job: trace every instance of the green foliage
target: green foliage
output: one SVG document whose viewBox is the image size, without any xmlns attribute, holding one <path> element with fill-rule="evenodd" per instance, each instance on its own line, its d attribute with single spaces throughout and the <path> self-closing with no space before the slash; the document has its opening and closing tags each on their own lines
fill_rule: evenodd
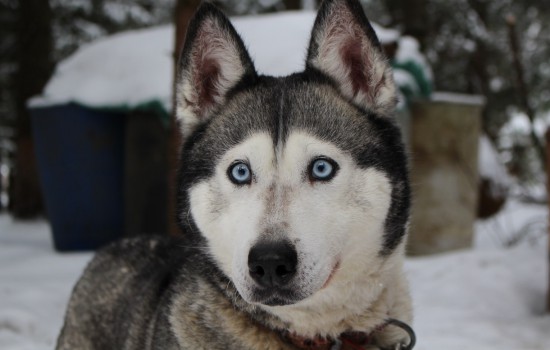
<svg viewBox="0 0 550 350">
<path fill-rule="evenodd" d="M 523 108 L 518 97 L 516 73 L 514 69 L 506 17 L 511 14 L 517 18 L 516 31 L 521 49 L 521 56 L 529 97 L 529 103 L 534 110 L 537 118 L 547 117 L 550 113 L 550 39 L 550 0 L 530 0 L 524 1 L 502 0 L 498 1 L 484 0 L 362 0 L 370 18 L 377 20 L 383 25 L 397 27 L 404 33 L 414 35 L 421 43 L 434 72 L 435 86 L 436 90 L 451 91 L 484 95 L 488 101 L 483 117 L 483 129 L 497 145 L 501 128 Z M 536 178 L 535 169 L 541 169 L 540 160 L 533 156 L 532 147 L 528 138 L 517 138 L 517 143 L 510 144 L 508 150 L 512 156 L 510 163 L 520 178 Z M 413 13 L 417 20 L 409 18 Z"/>
</svg>

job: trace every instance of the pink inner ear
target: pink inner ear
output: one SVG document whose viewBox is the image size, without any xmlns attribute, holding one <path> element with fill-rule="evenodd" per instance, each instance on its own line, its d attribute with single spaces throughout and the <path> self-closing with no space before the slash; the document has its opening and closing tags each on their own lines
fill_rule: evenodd
<svg viewBox="0 0 550 350">
<path fill-rule="evenodd" d="M 327 6 L 331 6 L 329 14 L 322 22 L 316 23 L 313 32 L 313 38 L 317 45 L 316 49 L 309 62 L 333 79 L 337 83 L 341 93 L 355 103 L 380 113 L 390 113 L 395 106 L 395 87 L 393 83 L 391 74 L 384 56 L 374 39 L 372 41 L 361 19 L 354 15 L 353 9 L 349 7 L 346 1 L 326 1 Z"/>
<path fill-rule="evenodd" d="M 340 53 L 343 64 L 349 69 L 349 79 L 351 83 L 354 97 L 360 90 L 368 94 L 370 87 L 369 81 L 370 79 L 368 72 L 370 71 L 372 65 L 368 58 L 368 55 L 364 55 L 362 51 L 362 43 L 360 39 L 349 39 L 344 43 L 343 43 L 340 49 Z"/>
<path fill-rule="evenodd" d="M 194 78 L 194 84 L 198 90 L 198 106 L 206 109 L 215 103 L 217 97 L 219 97 L 219 92 L 216 86 L 221 74 L 219 64 L 214 59 L 208 58 L 203 58 L 202 62 L 200 62 L 198 70 Z"/>
<path fill-rule="evenodd" d="M 371 54 L 365 51 L 364 43 L 361 38 L 351 38 L 342 44 L 339 52 L 343 63 L 349 69 L 349 76 L 348 78 L 352 88 L 352 95 L 355 96 L 360 92 L 364 93 L 370 103 L 375 103 L 378 93 L 386 84 L 386 74 L 377 74 L 374 71 L 376 67 Z M 377 50 L 372 47 L 368 50 Z M 380 77 L 376 82 L 377 77 Z"/>
</svg>

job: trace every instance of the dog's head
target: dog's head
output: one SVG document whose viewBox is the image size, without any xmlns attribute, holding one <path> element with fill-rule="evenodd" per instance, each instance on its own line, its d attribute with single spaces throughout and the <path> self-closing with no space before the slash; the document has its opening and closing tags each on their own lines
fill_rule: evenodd
<svg viewBox="0 0 550 350">
<path fill-rule="evenodd" d="M 346 291 L 361 281 L 363 289 L 370 275 L 377 273 L 386 259 L 402 249 L 409 209 L 409 195 L 406 160 L 398 129 L 392 119 L 397 98 L 392 75 L 373 30 L 356 0 L 329 0 L 322 4 L 313 29 L 304 72 L 281 78 L 258 75 L 240 37 L 225 16 L 211 4 L 202 5 L 189 27 L 179 66 L 177 85 L 177 114 L 185 139 L 182 155 L 179 215 L 185 234 L 201 236 L 213 261 L 230 278 L 245 301 L 272 306 L 294 304 L 320 294 L 331 295 L 331 290 Z"/>
</svg>

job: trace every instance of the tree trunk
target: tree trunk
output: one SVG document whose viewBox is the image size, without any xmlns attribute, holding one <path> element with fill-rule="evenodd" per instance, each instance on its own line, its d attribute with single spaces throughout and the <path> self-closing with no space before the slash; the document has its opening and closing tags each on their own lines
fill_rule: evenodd
<svg viewBox="0 0 550 350">
<path fill-rule="evenodd" d="M 388 10 L 393 19 L 392 18 L 393 25 L 400 23 L 403 25 L 403 34 L 412 36 L 418 40 L 422 48 L 425 48 L 426 38 L 429 32 L 426 8 L 427 8 L 427 0 L 387 0 L 385 3 Z"/>
<path fill-rule="evenodd" d="M 168 154 L 168 228 L 169 234 L 175 235 L 182 234 L 177 221 L 177 207 L 176 203 L 177 193 L 177 172 L 179 165 L 179 158 L 182 141 L 180 127 L 174 115 L 172 115 L 169 131 Z M 175 25 L 174 60 L 174 74 L 177 74 L 177 66 L 180 54 L 184 43 L 187 27 L 194 13 L 200 4 L 201 0 L 178 0 L 176 4 L 174 16 Z M 174 75 L 173 96 L 173 111 L 175 111 L 176 99 L 177 99 L 175 87 L 176 75 Z"/>
<path fill-rule="evenodd" d="M 508 27 L 508 31 L 511 50 L 514 68 L 516 75 L 516 81 L 519 98 L 524 111 L 530 122 L 530 135 L 532 143 L 539 157 L 540 163 L 543 167 L 546 166 L 546 158 L 544 146 L 536 134 L 535 125 L 535 109 L 531 104 L 529 98 L 529 91 L 524 72 L 523 64 L 521 60 L 521 50 L 518 38 L 516 32 L 516 17 L 513 15 L 509 15 L 506 19 Z"/>
<path fill-rule="evenodd" d="M 550 128 L 548 128 L 546 132 L 546 157 L 547 188 L 548 198 L 550 198 Z M 548 269 L 549 271 L 548 276 L 547 307 L 547 312 L 550 312 L 550 227 L 549 225 L 548 232 L 549 237 L 548 242 L 548 256 L 547 254 L 548 262 Z M 548 204 L 550 210 L 550 203 L 549 205 Z"/>
<path fill-rule="evenodd" d="M 297 10 L 301 9 L 302 0 L 283 0 L 284 6 L 285 6 L 285 10 Z"/>
<path fill-rule="evenodd" d="M 17 39 L 17 57 L 18 69 L 15 75 L 14 83 L 16 99 L 16 137 L 15 174 L 10 207 L 16 217 L 24 218 L 33 217 L 41 213 L 43 209 L 41 192 L 39 183 L 32 137 L 30 114 L 25 106 L 28 98 L 41 93 L 45 85 L 51 76 L 54 66 L 52 55 L 53 43 L 52 45 L 51 10 L 48 0 L 27 0 L 19 2 L 18 10 Z"/>
</svg>

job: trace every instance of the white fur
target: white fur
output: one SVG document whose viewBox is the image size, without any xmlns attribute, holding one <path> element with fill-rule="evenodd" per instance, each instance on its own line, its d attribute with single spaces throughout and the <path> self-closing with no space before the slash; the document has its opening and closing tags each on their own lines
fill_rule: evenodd
<svg viewBox="0 0 550 350">
<path fill-rule="evenodd" d="M 304 336 L 313 336 L 317 334 L 337 335 L 349 329 L 371 329 L 393 312 L 406 320 L 410 320 L 410 308 L 407 290 L 401 271 L 403 243 L 391 257 L 383 258 L 379 254 L 383 241 L 384 226 L 391 199 L 391 185 L 386 174 L 372 168 L 360 169 L 351 156 L 330 143 L 321 140 L 304 132 L 292 132 L 283 147 L 275 149 L 269 134 L 255 134 L 224 154 L 216 169 L 214 176 L 192 187 L 190 191 L 191 213 L 199 228 L 208 241 L 209 252 L 221 268 L 231 279 L 244 299 L 251 301 L 254 283 L 248 273 L 247 258 L 251 247 L 261 234 L 274 227 L 284 228 L 277 231 L 296 246 L 298 254 L 297 283 L 296 287 L 304 299 L 292 305 L 275 307 L 261 306 L 290 324 L 291 329 Z M 310 182 L 306 174 L 310 161 L 319 156 L 329 157 L 339 164 L 338 174 L 329 182 Z M 236 160 L 247 160 L 255 177 L 252 184 L 239 187 L 231 183 L 226 174 L 228 167 Z M 387 289 L 388 284 L 397 289 L 391 292 Z M 325 285 L 336 265 L 331 281 Z M 399 305 L 399 310 L 394 310 L 394 305 Z"/>
<path fill-rule="evenodd" d="M 257 236 L 259 224 L 265 204 L 262 195 L 266 190 L 267 185 L 262 175 L 269 172 L 272 166 L 274 156 L 271 138 L 266 134 L 257 134 L 229 151 L 224 155 L 216 168 L 215 176 L 192 187 L 190 191 L 190 199 L 191 213 L 199 229 L 208 240 L 210 252 L 224 272 L 234 280 L 240 274 L 248 271 L 245 260 L 240 266 L 235 266 L 235 260 L 248 258 L 248 250 Z M 259 181 L 251 186 L 236 187 L 227 177 L 227 170 L 235 160 L 246 160 L 252 164 L 252 170 Z M 219 212 L 212 213 L 220 205 Z"/>
</svg>

